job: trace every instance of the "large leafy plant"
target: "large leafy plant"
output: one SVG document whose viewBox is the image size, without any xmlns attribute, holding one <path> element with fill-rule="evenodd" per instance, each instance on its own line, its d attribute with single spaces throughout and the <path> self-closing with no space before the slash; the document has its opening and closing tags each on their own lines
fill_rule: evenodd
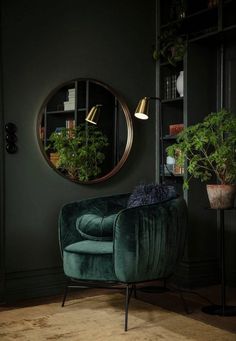
<svg viewBox="0 0 236 341">
<path fill-rule="evenodd" d="M 63 128 L 58 132 L 53 132 L 49 139 L 49 148 L 56 152 L 58 156 L 57 168 L 66 173 L 70 178 L 81 181 L 87 181 L 96 178 L 101 172 L 100 166 L 103 162 L 105 158 L 104 149 L 108 144 L 108 139 L 97 127 L 85 124 L 82 124 L 74 128 Z"/>
<path fill-rule="evenodd" d="M 189 182 L 192 177 L 200 179 L 202 181 L 206 181 L 210 179 L 215 175 L 217 181 L 221 184 L 230 184 L 235 183 L 236 179 L 236 118 L 233 114 L 223 108 L 221 111 L 209 114 L 202 122 L 185 128 L 178 136 L 177 143 L 172 145 L 167 148 L 168 155 L 176 158 L 176 163 L 182 167 L 187 159 L 187 166 L 188 176 L 184 182 L 184 187 L 189 188 Z"/>
</svg>

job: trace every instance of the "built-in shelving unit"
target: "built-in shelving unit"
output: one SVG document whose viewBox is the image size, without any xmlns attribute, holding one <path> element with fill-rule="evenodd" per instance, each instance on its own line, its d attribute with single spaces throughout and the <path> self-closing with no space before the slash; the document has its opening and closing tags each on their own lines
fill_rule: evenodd
<svg viewBox="0 0 236 341">
<path fill-rule="evenodd" d="M 192 124 L 204 117 L 206 113 L 216 109 L 219 102 L 219 92 L 220 73 L 218 69 L 219 59 L 219 47 L 222 41 L 231 39 L 236 36 L 236 1 L 228 0 L 222 0 L 176 1 L 168 0 L 159 2 L 160 16 L 161 19 L 158 36 L 161 37 L 172 30 L 174 34 L 185 39 L 186 43 L 186 53 L 182 61 L 172 63 L 161 56 L 159 63 L 159 74 L 160 78 L 159 87 L 159 95 L 162 99 L 162 108 L 163 140 L 164 151 L 169 144 L 177 140 L 170 136 L 169 129 L 171 125 L 184 123 L 186 125 Z M 176 90 L 176 80 L 181 70 L 184 70 L 184 96 L 180 97 Z M 198 85 L 198 99 L 202 96 L 200 106 L 196 101 L 191 92 Z M 205 83 L 205 89 L 211 87 L 208 97 L 203 92 L 204 87 L 200 86 L 201 76 Z M 189 111 L 189 107 L 194 112 L 202 110 L 204 113 L 192 116 Z M 166 158 L 166 154 L 164 154 L 164 161 Z M 190 96 L 186 95 L 190 91 Z"/>
<path fill-rule="evenodd" d="M 236 84 L 236 4 L 236 0 L 204 0 L 194 1 L 160 0 L 158 9 L 160 18 L 158 37 L 163 37 L 168 30 L 186 41 L 186 51 L 182 60 L 172 64 L 162 56 L 159 58 L 157 75 L 158 87 L 157 96 L 162 97 L 162 107 L 161 114 L 163 131 L 160 138 L 159 180 L 163 180 L 162 169 L 167 169 L 161 165 L 162 146 L 164 150 L 164 163 L 166 163 L 166 147 L 176 142 L 176 136 L 170 134 L 170 126 L 183 123 L 185 127 L 195 124 L 203 120 L 205 116 L 224 107 L 236 113 L 236 102 L 235 98 Z M 182 190 L 183 181 L 187 175 L 185 170 L 182 175 L 164 172 L 165 183 L 172 184 L 184 195 L 188 206 L 190 235 L 188 243 L 188 255 L 186 259 L 190 269 L 193 263 L 198 265 L 194 269 L 194 276 L 198 275 L 200 284 L 202 275 L 209 280 L 216 281 L 217 270 L 217 248 L 213 249 L 213 245 L 217 245 L 216 221 L 217 217 L 205 209 L 208 205 L 208 201 L 205 184 L 197 180 L 193 180 L 188 191 Z M 174 88 L 174 83 L 182 69 L 184 73 L 184 88 L 183 97 L 180 97 Z M 235 240 L 232 233 L 227 245 L 233 249 L 231 240 Z M 169 91 L 167 91 L 168 77 L 173 80 Z M 229 231 L 233 229 L 233 222 L 229 218 L 228 223 Z M 157 49 L 163 43 L 159 39 Z"/>
</svg>

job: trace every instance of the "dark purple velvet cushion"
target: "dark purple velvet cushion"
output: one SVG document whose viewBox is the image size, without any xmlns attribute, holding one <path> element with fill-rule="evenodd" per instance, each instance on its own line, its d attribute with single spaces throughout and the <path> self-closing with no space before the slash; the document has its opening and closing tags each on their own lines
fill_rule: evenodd
<svg viewBox="0 0 236 341">
<path fill-rule="evenodd" d="M 139 185 L 135 188 L 130 196 L 128 201 L 127 208 L 135 207 L 143 205 L 153 204 L 165 201 L 176 198 L 178 196 L 174 187 L 174 186 L 155 184 L 146 184 L 144 185 Z"/>
</svg>

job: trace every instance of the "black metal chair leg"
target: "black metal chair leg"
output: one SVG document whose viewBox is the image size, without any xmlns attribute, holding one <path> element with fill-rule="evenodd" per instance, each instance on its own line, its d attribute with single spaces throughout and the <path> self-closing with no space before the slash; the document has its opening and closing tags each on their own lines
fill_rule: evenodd
<svg viewBox="0 0 236 341">
<path fill-rule="evenodd" d="M 127 331 L 128 329 L 128 310 L 130 298 L 131 294 L 130 296 L 130 291 L 133 291 L 129 289 L 129 284 L 126 285 L 126 290 L 125 305 L 125 326 L 124 330 Z"/>
<path fill-rule="evenodd" d="M 67 280 L 66 286 L 64 291 L 63 300 L 61 306 L 62 307 L 64 307 L 66 298 L 68 293 L 68 282 Z"/>
<path fill-rule="evenodd" d="M 129 290 L 128 304 L 129 304 L 131 296 L 132 296 L 133 290 L 133 286 L 132 284 Z"/>
</svg>

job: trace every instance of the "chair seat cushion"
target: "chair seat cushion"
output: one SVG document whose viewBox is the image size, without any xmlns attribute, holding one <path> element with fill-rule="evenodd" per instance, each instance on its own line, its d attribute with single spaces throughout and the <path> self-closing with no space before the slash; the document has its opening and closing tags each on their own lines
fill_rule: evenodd
<svg viewBox="0 0 236 341">
<path fill-rule="evenodd" d="M 112 254 L 113 252 L 113 242 L 101 242 L 86 240 L 85 240 L 75 243 L 74 243 L 65 247 L 64 251 L 81 254 L 96 254 L 94 255 L 101 254 Z"/>
<path fill-rule="evenodd" d="M 113 252 L 113 242 L 105 242 L 85 240 L 66 246 L 63 252 L 63 266 L 65 274 L 69 277 L 80 280 L 107 281 L 118 281 L 114 271 Z"/>
<path fill-rule="evenodd" d="M 76 223 L 76 228 L 83 238 L 86 239 L 96 241 L 112 241 L 113 239 L 113 224 L 117 214 L 112 214 L 105 216 L 98 212 L 97 214 L 93 213 L 84 214 L 77 218 Z"/>
</svg>

